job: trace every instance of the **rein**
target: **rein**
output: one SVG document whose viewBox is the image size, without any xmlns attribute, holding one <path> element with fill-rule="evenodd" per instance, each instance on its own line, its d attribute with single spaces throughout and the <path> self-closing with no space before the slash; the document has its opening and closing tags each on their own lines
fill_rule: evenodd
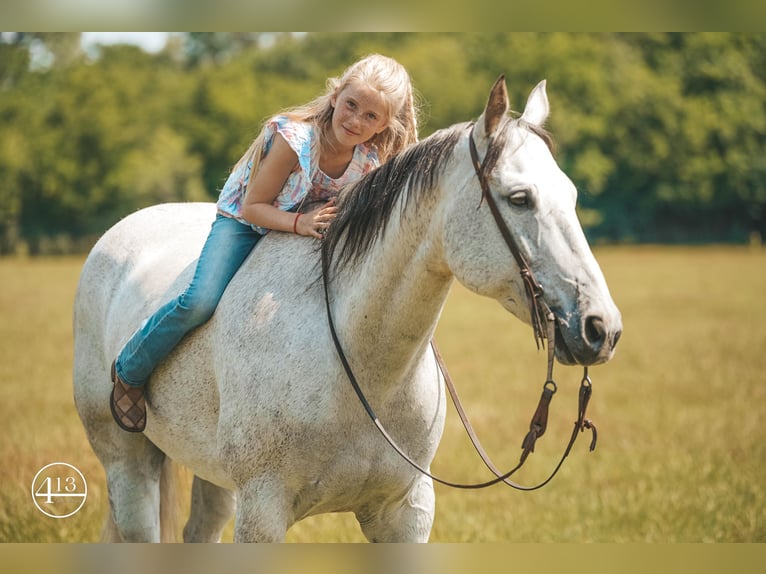
<svg viewBox="0 0 766 574">
<path fill-rule="evenodd" d="M 577 418 L 569 441 L 559 462 L 547 479 L 534 486 L 521 485 L 508 479 L 524 465 L 536 442 L 544 433 L 547 427 L 549 405 L 558 387 L 552 377 L 555 342 L 555 316 L 543 299 L 543 288 L 536 279 L 502 217 L 491 193 L 484 168 L 478 157 L 472 130 L 469 136 L 469 147 L 473 165 L 482 190 L 482 199 L 486 200 L 499 230 L 518 266 L 528 296 L 535 340 L 538 349 L 547 342 L 547 376 L 540 399 L 521 447 L 522 451 L 518 464 L 507 472 L 501 473 L 483 448 L 467 416 L 435 342 L 431 341 L 432 350 L 448 391 L 463 425 L 475 449 L 486 466 L 495 476 L 493 480 L 477 483 L 456 483 L 437 477 L 417 463 L 401 448 L 385 429 L 362 391 L 346 357 L 336 331 L 330 307 L 327 273 L 323 273 L 323 283 L 329 328 L 337 353 L 348 378 L 363 407 L 378 430 L 391 447 L 410 465 L 433 480 L 446 486 L 463 489 L 480 489 L 502 482 L 518 490 L 531 491 L 545 486 L 556 475 L 572 448 L 580 432 L 590 428 L 593 434 L 590 451 L 595 449 L 597 438 L 596 426 L 585 417 L 592 390 L 592 383 L 586 366 L 580 386 Z"/>
</svg>

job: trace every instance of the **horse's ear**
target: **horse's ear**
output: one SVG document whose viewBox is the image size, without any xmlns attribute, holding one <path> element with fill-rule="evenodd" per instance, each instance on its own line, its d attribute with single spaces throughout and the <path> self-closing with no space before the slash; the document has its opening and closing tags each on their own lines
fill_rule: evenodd
<svg viewBox="0 0 766 574">
<path fill-rule="evenodd" d="M 508 112 L 509 108 L 509 103 L 507 90 L 504 75 L 500 75 L 491 89 L 487 105 L 483 114 L 484 118 L 485 134 L 489 136 L 493 134 L 499 124 Z"/>
<path fill-rule="evenodd" d="M 524 111 L 521 118 L 528 123 L 539 127 L 543 126 L 549 114 L 550 109 L 546 91 L 546 80 L 542 80 L 535 87 L 529 95 Z"/>
</svg>

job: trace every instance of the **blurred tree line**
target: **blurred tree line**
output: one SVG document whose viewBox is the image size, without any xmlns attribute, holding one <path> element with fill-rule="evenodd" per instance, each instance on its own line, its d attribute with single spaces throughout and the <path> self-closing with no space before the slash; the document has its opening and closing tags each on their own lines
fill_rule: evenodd
<svg viewBox="0 0 766 574">
<path fill-rule="evenodd" d="M 510 33 L 494 34 L 351 33 L 343 34 L 190 33 L 172 36 L 164 50 L 152 55 L 130 45 L 103 46 L 85 52 L 76 33 L 1 33 L 0 38 L 0 252 L 60 253 L 87 250 L 103 231 L 126 214 L 150 204 L 171 201 L 214 201 L 230 169 L 256 135 L 261 121 L 282 108 L 304 102 L 323 90 L 325 80 L 365 53 L 380 52 L 396 58 L 407 67 L 420 94 L 423 114 L 421 138 L 437 129 L 479 116 L 492 81 L 501 73 L 506 74 L 513 107 L 520 111 L 533 84 L 546 77 L 553 112 L 548 125 L 557 140 L 557 160 L 578 186 L 581 219 L 591 240 L 609 242 L 743 242 L 760 238 L 766 228 L 766 35 L 737 33 L 631 34 Z"/>
</svg>

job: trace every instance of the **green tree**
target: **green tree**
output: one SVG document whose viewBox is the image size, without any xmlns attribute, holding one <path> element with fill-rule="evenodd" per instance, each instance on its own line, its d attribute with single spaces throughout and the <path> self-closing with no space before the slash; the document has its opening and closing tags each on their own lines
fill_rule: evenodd
<svg viewBox="0 0 766 574">
<path fill-rule="evenodd" d="M 512 108 L 522 110 L 530 88 L 547 78 L 552 111 L 549 126 L 558 143 L 557 160 L 580 189 L 580 212 L 591 238 L 609 241 L 744 241 L 750 233 L 766 233 L 766 66 L 766 35 L 733 33 L 635 34 L 503 33 L 482 34 L 348 33 L 275 34 L 219 33 L 178 36 L 160 53 L 150 55 L 133 46 L 105 46 L 94 57 L 81 53 L 78 33 L 1 33 L 0 38 L 0 253 L 15 251 L 25 241 L 33 252 L 84 248 L 107 227 L 132 210 L 161 201 L 214 200 L 229 171 L 270 114 L 314 97 L 324 89 L 324 81 L 358 58 L 373 51 L 391 55 L 407 66 L 423 104 L 421 138 L 437 129 L 479 116 L 491 84 L 501 72 L 506 76 Z"/>
<path fill-rule="evenodd" d="M 620 119 L 633 127 L 633 138 L 619 137 L 613 142 L 621 166 L 610 185 L 623 186 L 618 201 L 610 206 L 610 211 L 621 210 L 621 220 L 633 222 L 635 238 L 645 240 L 743 240 L 749 231 L 763 230 L 764 190 L 766 175 L 762 151 L 766 142 L 766 89 L 762 69 L 764 40 L 762 35 L 711 33 L 627 36 L 626 40 L 639 49 L 645 62 L 654 73 L 647 85 L 652 87 L 635 107 L 626 109 Z M 627 211 L 639 204 L 641 217 Z"/>
</svg>

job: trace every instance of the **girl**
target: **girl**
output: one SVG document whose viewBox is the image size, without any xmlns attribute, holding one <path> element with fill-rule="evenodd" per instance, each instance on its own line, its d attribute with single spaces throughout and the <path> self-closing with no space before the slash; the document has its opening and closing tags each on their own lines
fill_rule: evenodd
<svg viewBox="0 0 766 574">
<path fill-rule="evenodd" d="M 268 121 L 250 147 L 233 168 L 221 192 L 217 203 L 218 213 L 202 251 L 191 283 L 181 295 L 163 306 L 142 324 L 118 355 L 111 369 L 113 388 L 109 405 L 117 424 L 126 431 L 141 432 L 145 429 L 146 415 L 143 387 L 153 370 L 190 330 L 202 324 L 211 317 L 227 285 L 253 247 L 268 230 L 277 230 L 319 238 L 336 215 L 334 200 L 341 187 L 356 180 L 410 144 L 417 141 L 417 125 L 411 81 L 405 69 L 394 59 L 372 54 L 353 64 L 338 78 L 329 78 L 326 92 L 306 105 L 286 111 Z M 299 212 L 304 202 L 321 202 L 320 206 L 306 213 Z"/>
</svg>

